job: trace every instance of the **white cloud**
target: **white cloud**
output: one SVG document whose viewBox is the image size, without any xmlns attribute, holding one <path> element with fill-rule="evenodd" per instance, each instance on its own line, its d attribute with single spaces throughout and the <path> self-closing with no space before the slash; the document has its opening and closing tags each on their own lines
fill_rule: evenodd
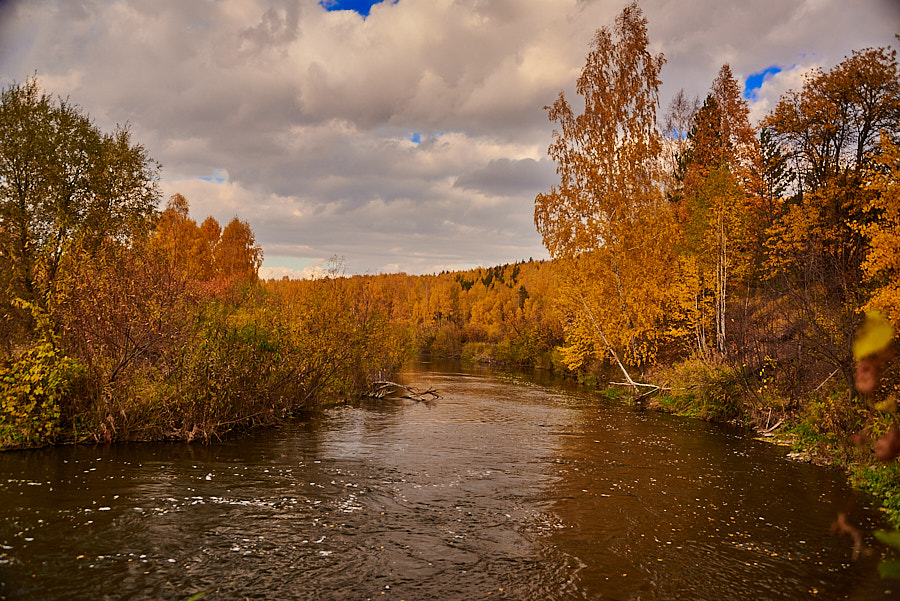
<svg viewBox="0 0 900 601">
<path fill-rule="evenodd" d="M 814 63 L 794 65 L 784 69 L 780 72 L 766 77 L 756 93 L 754 98 L 749 104 L 751 122 L 758 123 L 770 112 L 774 109 L 782 95 L 790 91 L 798 91 L 802 89 L 806 76 L 819 65 Z"/>
</svg>

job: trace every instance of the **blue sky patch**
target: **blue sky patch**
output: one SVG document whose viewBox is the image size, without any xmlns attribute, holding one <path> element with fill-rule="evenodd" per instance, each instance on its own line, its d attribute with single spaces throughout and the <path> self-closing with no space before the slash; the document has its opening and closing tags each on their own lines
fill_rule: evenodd
<svg viewBox="0 0 900 601">
<path fill-rule="evenodd" d="M 417 132 L 410 137 L 410 141 L 417 145 L 421 143 L 421 134 Z"/>
<path fill-rule="evenodd" d="M 379 4 L 384 0 L 320 0 L 319 5 L 329 11 L 348 10 L 356 12 L 364 17 L 368 16 L 373 5 Z M 395 4 L 400 0 L 390 0 L 391 4 Z"/>
<path fill-rule="evenodd" d="M 765 80 L 771 76 L 781 72 L 781 68 L 773 65 L 759 72 L 752 74 L 745 79 L 745 88 L 744 97 L 749 100 L 755 98 L 757 90 L 761 87 Z"/>
<path fill-rule="evenodd" d="M 220 184 L 225 183 L 228 179 L 228 172 L 224 169 L 214 169 L 211 175 L 207 176 L 199 176 L 198 179 L 209 182 L 212 182 Z"/>
</svg>

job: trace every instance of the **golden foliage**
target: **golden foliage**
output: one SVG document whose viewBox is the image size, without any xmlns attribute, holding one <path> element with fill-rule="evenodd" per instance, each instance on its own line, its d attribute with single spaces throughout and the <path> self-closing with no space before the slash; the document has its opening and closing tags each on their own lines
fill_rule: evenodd
<svg viewBox="0 0 900 601">
<path fill-rule="evenodd" d="M 867 308 L 879 310 L 891 320 L 896 328 L 900 328 L 900 180 L 900 145 L 885 137 L 879 156 L 875 158 L 867 188 L 875 193 L 865 210 L 870 220 L 860 229 L 869 240 L 870 248 L 862 267 L 868 280 L 874 287 Z"/>
<path fill-rule="evenodd" d="M 562 92 L 549 110 L 549 118 L 560 126 L 548 151 L 557 164 L 560 183 L 535 199 L 535 223 L 551 255 L 562 265 L 563 282 L 562 301 L 567 318 L 568 365 L 581 365 L 590 348 L 625 356 L 628 362 L 642 363 L 654 357 L 667 302 L 666 283 L 671 277 L 672 246 L 661 241 L 669 223 L 669 213 L 658 187 L 661 143 L 656 127 L 659 75 L 665 57 L 648 53 L 647 22 L 636 3 L 629 4 L 617 18 L 614 27 L 597 30 L 576 88 L 584 100 L 584 112 L 576 116 Z"/>
</svg>

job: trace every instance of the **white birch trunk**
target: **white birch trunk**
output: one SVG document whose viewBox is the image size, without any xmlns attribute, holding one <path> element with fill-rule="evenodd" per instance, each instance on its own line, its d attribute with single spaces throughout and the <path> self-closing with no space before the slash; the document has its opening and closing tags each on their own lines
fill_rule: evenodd
<svg viewBox="0 0 900 601">
<path fill-rule="evenodd" d="M 727 250 L 727 241 L 724 224 L 724 218 L 720 214 L 719 221 L 719 236 L 720 240 L 717 267 L 716 331 L 716 339 L 718 352 L 723 356 L 726 351 L 726 298 L 728 259 Z"/>
</svg>

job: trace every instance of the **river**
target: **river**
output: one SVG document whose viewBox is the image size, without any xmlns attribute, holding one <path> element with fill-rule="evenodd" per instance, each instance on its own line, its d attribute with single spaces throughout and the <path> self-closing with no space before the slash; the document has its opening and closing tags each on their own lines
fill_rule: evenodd
<svg viewBox="0 0 900 601">
<path fill-rule="evenodd" d="M 712 599 L 887 599 L 900 597 L 900 583 L 879 580 L 876 566 L 884 550 L 876 547 L 870 532 L 882 526 L 878 513 L 857 500 L 850 519 L 865 531 L 870 550 L 854 560 L 852 540 L 830 534 L 830 525 L 852 496 L 840 471 L 786 460 L 786 451 L 725 427 L 635 409 L 525 376 L 451 365 L 420 366 L 402 374 L 403 381 L 421 388 L 436 387 L 442 398 L 429 402 L 398 400 L 362 402 L 334 407 L 313 418 L 213 444 L 149 443 L 68 446 L 0 455 L 0 597 L 7 599 L 368 599 L 391 600 L 454 599 Z"/>
</svg>

